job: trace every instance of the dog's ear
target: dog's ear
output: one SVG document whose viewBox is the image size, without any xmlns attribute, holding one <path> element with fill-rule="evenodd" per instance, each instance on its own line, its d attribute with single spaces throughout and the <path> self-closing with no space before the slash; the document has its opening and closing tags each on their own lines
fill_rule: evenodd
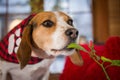
<svg viewBox="0 0 120 80">
<path fill-rule="evenodd" d="M 70 59 L 72 63 L 76 65 L 81 66 L 83 65 L 83 60 L 78 50 L 76 50 L 75 53 L 74 52 L 71 56 L 70 54 Z"/>
<path fill-rule="evenodd" d="M 31 53 L 32 49 L 31 51 L 32 45 L 32 41 L 31 43 L 32 39 L 32 31 L 33 29 L 31 25 L 27 25 L 24 30 L 22 34 L 22 39 L 17 52 L 17 58 L 20 64 L 21 69 L 22 69 L 26 66 L 29 61 L 31 57 Z"/>
</svg>

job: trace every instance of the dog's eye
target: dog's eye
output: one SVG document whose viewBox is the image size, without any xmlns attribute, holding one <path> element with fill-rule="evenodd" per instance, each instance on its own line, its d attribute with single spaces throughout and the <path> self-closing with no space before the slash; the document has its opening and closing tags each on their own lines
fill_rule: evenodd
<svg viewBox="0 0 120 80">
<path fill-rule="evenodd" d="M 73 26 L 73 21 L 74 20 L 70 19 L 66 22 L 70 25 Z"/>
<path fill-rule="evenodd" d="M 54 24 L 51 20 L 47 20 L 43 22 L 42 25 L 46 27 L 52 27 Z"/>
</svg>

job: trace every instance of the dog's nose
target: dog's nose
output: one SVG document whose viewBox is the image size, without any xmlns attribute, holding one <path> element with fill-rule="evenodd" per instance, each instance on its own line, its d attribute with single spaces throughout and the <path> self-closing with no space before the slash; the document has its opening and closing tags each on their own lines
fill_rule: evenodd
<svg viewBox="0 0 120 80">
<path fill-rule="evenodd" d="M 78 35 L 78 30 L 77 30 L 74 28 L 69 28 L 71 29 L 67 29 L 65 32 L 65 34 L 69 37 L 71 38 L 69 39 L 76 39 Z"/>
</svg>

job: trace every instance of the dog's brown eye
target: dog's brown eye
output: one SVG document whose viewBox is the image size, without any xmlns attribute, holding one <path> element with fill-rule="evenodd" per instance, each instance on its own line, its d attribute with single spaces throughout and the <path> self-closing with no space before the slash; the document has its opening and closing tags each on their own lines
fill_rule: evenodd
<svg viewBox="0 0 120 80">
<path fill-rule="evenodd" d="M 73 26 L 73 21 L 74 20 L 70 19 L 66 22 L 70 25 Z"/>
<path fill-rule="evenodd" d="M 43 22 L 42 25 L 46 27 L 52 27 L 54 24 L 51 20 L 47 20 Z"/>
</svg>

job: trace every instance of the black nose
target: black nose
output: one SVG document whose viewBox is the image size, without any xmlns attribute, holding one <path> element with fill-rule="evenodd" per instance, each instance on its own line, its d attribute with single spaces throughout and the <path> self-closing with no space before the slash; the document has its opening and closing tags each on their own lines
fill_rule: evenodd
<svg viewBox="0 0 120 80">
<path fill-rule="evenodd" d="M 78 35 L 78 30 L 77 30 L 74 28 L 69 28 L 71 29 L 67 29 L 65 32 L 65 34 L 69 37 L 71 38 L 69 39 L 76 39 Z"/>
</svg>

